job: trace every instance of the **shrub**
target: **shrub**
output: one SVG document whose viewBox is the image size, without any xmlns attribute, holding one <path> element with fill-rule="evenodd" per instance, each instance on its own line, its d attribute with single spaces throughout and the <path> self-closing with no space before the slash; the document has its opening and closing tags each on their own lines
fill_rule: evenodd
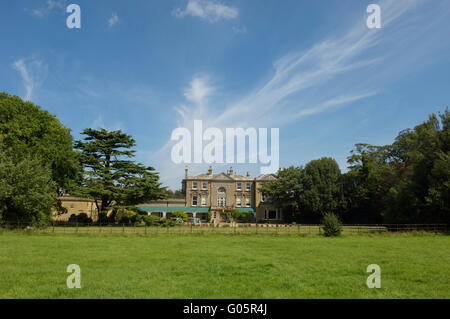
<svg viewBox="0 0 450 319">
<path fill-rule="evenodd" d="M 115 216 L 116 212 L 114 210 L 108 217 L 108 211 L 105 210 L 98 213 L 98 222 L 103 224 L 110 223 L 114 223 L 115 221 Z"/>
<path fill-rule="evenodd" d="M 187 222 L 188 218 L 187 213 L 183 211 L 179 210 L 172 212 L 172 218 L 176 219 L 177 221 L 182 223 Z"/>
<path fill-rule="evenodd" d="M 92 223 L 92 219 L 85 213 L 81 213 L 76 216 L 76 218 L 77 222 L 83 224 L 85 224 Z"/>
<path fill-rule="evenodd" d="M 328 237 L 334 236 L 338 236 L 340 235 L 342 230 L 342 226 L 340 221 L 338 217 L 334 214 L 333 213 L 329 213 L 325 215 L 324 216 L 322 222 L 323 225 L 324 235 Z"/>
<path fill-rule="evenodd" d="M 145 215 L 142 217 L 144 222 L 147 226 L 158 226 L 160 223 L 160 218 L 156 216 L 146 215 Z"/>
<path fill-rule="evenodd" d="M 243 223 L 247 223 L 252 222 L 254 221 L 254 217 L 253 213 L 249 212 L 241 212 L 237 218 L 237 221 Z"/>
<path fill-rule="evenodd" d="M 122 209 L 118 209 L 116 214 L 115 218 L 118 223 L 138 223 L 142 220 L 142 216 L 137 213 L 137 212 L 129 210 L 124 209 L 120 208 Z"/>
<path fill-rule="evenodd" d="M 176 221 L 169 219 L 161 219 L 160 222 L 161 222 L 161 226 L 164 227 L 174 227 L 176 225 Z"/>
</svg>

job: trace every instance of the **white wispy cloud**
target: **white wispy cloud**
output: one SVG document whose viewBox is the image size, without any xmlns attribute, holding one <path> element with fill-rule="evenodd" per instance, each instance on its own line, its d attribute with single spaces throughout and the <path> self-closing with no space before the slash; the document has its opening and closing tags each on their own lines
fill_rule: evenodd
<svg viewBox="0 0 450 319">
<path fill-rule="evenodd" d="M 96 129 L 101 129 L 101 128 L 105 129 L 109 131 L 115 131 L 120 130 L 125 131 L 126 129 L 123 124 L 122 122 L 117 122 L 111 123 L 108 125 L 106 125 L 101 115 L 98 115 L 96 119 L 92 121 L 91 128 Z"/>
<path fill-rule="evenodd" d="M 209 22 L 215 22 L 224 19 L 235 19 L 239 13 L 238 9 L 234 7 L 228 6 L 220 2 L 213 0 L 188 0 L 187 4 L 185 9 L 177 8 L 173 10 L 173 15 L 179 18 L 184 17 L 188 15 L 201 18 Z"/>
<path fill-rule="evenodd" d="M 237 34 L 243 34 L 247 33 L 247 28 L 244 26 L 233 26 L 232 29 L 233 32 Z"/>
<path fill-rule="evenodd" d="M 65 9 L 67 0 L 46 0 L 45 5 L 40 7 L 41 8 L 33 9 L 25 9 L 25 10 L 30 12 L 31 15 L 38 18 L 42 18 L 48 15 L 54 10 L 63 10 Z"/>
<path fill-rule="evenodd" d="M 176 123 L 180 127 L 192 128 L 194 119 L 201 119 L 206 126 L 222 128 L 231 127 L 278 127 L 295 122 L 305 117 L 322 113 L 369 98 L 379 93 L 392 76 L 398 77 L 405 69 L 404 53 L 408 51 L 408 60 L 412 61 L 413 48 L 417 46 L 419 34 L 411 35 L 412 29 L 417 29 L 417 23 L 424 22 L 414 19 L 414 27 L 409 25 L 409 20 L 403 18 L 412 16 L 408 13 L 414 10 L 420 10 L 422 15 L 427 11 L 433 11 L 436 20 L 436 8 L 419 7 L 430 3 L 418 0 L 400 0 L 396 1 L 384 0 L 379 3 L 382 8 L 382 30 L 369 30 L 366 25 L 366 17 L 361 17 L 342 34 L 332 34 L 327 38 L 300 52 L 289 53 L 274 62 L 272 76 L 266 81 L 236 101 L 214 100 L 214 90 L 208 89 L 212 87 L 211 77 L 194 77 L 184 94 L 188 103 L 175 108 L 180 116 Z M 160 163 L 161 177 L 168 185 L 177 185 L 183 170 L 182 165 L 176 165 L 168 160 L 173 142 L 169 141 L 149 159 L 153 162 Z M 386 47 L 390 48 L 389 53 L 384 52 Z M 391 45 L 402 42 L 398 47 Z M 445 14 L 441 7 L 440 13 Z"/>
<path fill-rule="evenodd" d="M 113 13 L 111 17 L 108 19 L 108 23 L 109 27 L 113 27 L 115 25 L 119 22 L 119 19 L 117 13 Z"/>
<path fill-rule="evenodd" d="M 43 61 L 33 58 L 29 59 L 19 59 L 13 62 L 13 68 L 18 71 L 22 79 L 23 84 L 26 92 L 23 98 L 29 101 L 33 98 L 33 95 L 35 91 L 42 83 L 45 79 L 47 75 L 48 71 L 48 67 Z"/>
</svg>

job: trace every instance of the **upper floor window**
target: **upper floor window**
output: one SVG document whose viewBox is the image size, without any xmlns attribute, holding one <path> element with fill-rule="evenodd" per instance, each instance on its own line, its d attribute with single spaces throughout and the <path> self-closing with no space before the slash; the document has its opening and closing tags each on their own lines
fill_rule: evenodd
<svg viewBox="0 0 450 319">
<path fill-rule="evenodd" d="M 226 192 L 226 189 L 224 187 L 220 187 L 218 190 L 218 193 L 223 194 L 227 193 Z"/>
<path fill-rule="evenodd" d="M 246 183 L 246 191 L 250 191 L 251 189 L 251 184 L 250 183 Z"/>
<path fill-rule="evenodd" d="M 242 183 L 237 183 L 237 189 L 238 191 L 242 190 Z"/>
<path fill-rule="evenodd" d="M 195 194 L 192 198 L 192 206 L 197 206 L 198 202 L 198 196 L 196 195 Z"/>
<path fill-rule="evenodd" d="M 206 190 L 207 188 L 207 182 L 202 182 L 202 190 Z"/>
<path fill-rule="evenodd" d="M 198 188 L 198 182 L 194 181 L 193 183 L 192 181 L 192 189 L 197 190 Z"/>
<path fill-rule="evenodd" d="M 225 207 L 226 205 L 226 198 L 224 197 L 218 197 L 217 202 L 218 202 L 218 206 L 221 207 Z"/>
<path fill-rule="evenodd" d="M 237 197 L 236 200 L 236 205 L 237 207 L 241 207 L 242 205 L 241 197 Z"/>
<path fill-rule="evenodd" d="M 246 207 L 250 207 L 250 198 L 246 198 Z"/>
<path fill-rule="evenodd" d="M 206 196 L 202 195 L 201 198 L 201 206 L 206 206 Z"/>
</svg>

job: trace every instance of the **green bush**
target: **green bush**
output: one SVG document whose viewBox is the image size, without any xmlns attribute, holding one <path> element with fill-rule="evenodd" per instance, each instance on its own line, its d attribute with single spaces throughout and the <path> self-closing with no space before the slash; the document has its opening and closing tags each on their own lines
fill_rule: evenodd
<svg viewBox="0 0 450 319">
<path fill-rule="evenodd" d="M 172 218 L 176 219 L 178 221 L 187 222 L 188 218 L 187 213 L 183 211 L 179 210 L 172 212 Z"/>
<path fill-rule="evenodd" d="M 160 218 L 156 216 L 146 215 L 145 215 L 142 217 L 144 222 L 147 226 L 158 226 L 160 223 Z"/>
<path fill-rule="evenodd" d="M 138 213 L 134 211 L 121 208 L 122 209 L 118 209 L 115 218 L 118 223 L 128 223 L 126 224 L 134 223 L 138 223 L 142 221 L 142 216 Z"/>
<path fill-rule="evenodd" d="M 92 222 L 92 218 L 88 217 L 89 216 L 85 213 L 81 213 L 76 216 L 76 218 L 77 222 L 83 224 L 93 223 Z"/>
<path fill-rule="evenodd" d="M 341 234 L 342 230 L 342 225 L 339 219 L 336 215 L 332 213 L 327 213 L 329 214 L 324 215 L 322 222 L 323 225 L 324 235 L 328 237 L 334 236 L 338 236 Z"/>
<path fill-rule="evenodd" d="M 105 224 L 114 223 L 115 221 L 115 216 L 116 212 L 112 212 L 108 217 L 108 213 L 107 211 L 103 211 L 98 214 L 98 223 Z"/>
<path fill-rule="evenodd" d="M 237 218 L 237 222 L 245 223 L 249 223 L 254 221 L 254 217 L 253 213 L 249 212 L 240 212 Z"/>
<path fill-rule="evenodd" d="M 177 222 L 175 220 L 167 219 L 161 219 L 160 222 L 161 222 L 161 226 L 164 227 L 173 227 L 175 226 Z"/>
</svg>

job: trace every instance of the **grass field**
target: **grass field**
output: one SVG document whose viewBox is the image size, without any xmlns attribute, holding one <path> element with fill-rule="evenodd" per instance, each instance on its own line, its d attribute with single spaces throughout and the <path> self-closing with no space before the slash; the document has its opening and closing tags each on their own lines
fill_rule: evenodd
<svg viewBox="0 0 450 319">
<path fill-rule="evenodd" d="M 39 234 L 7 231 L 0 234 L 0 298 L 450 298 L 450 237 L 445 235 L 427 234 L 389 234 L 344 236 L 337 238 L 327 238 L 314 235 L 303 236 L 293 235 L 280 236 L 259 234 L 235 236 L 222 234 L 187 235 L 167 235 L 163 233 L 150 236 L 123 234 L 67 234 L 55 233 Z M 66 267 L 70 264 L 78 264 L 81 268 L 81 289 L 68 289 L 66 285 Z M 370 264 L 378 264 L 381 268 L 381 289 L 369 289 L 366 285 L 366 267 Z"/>
</svg>

